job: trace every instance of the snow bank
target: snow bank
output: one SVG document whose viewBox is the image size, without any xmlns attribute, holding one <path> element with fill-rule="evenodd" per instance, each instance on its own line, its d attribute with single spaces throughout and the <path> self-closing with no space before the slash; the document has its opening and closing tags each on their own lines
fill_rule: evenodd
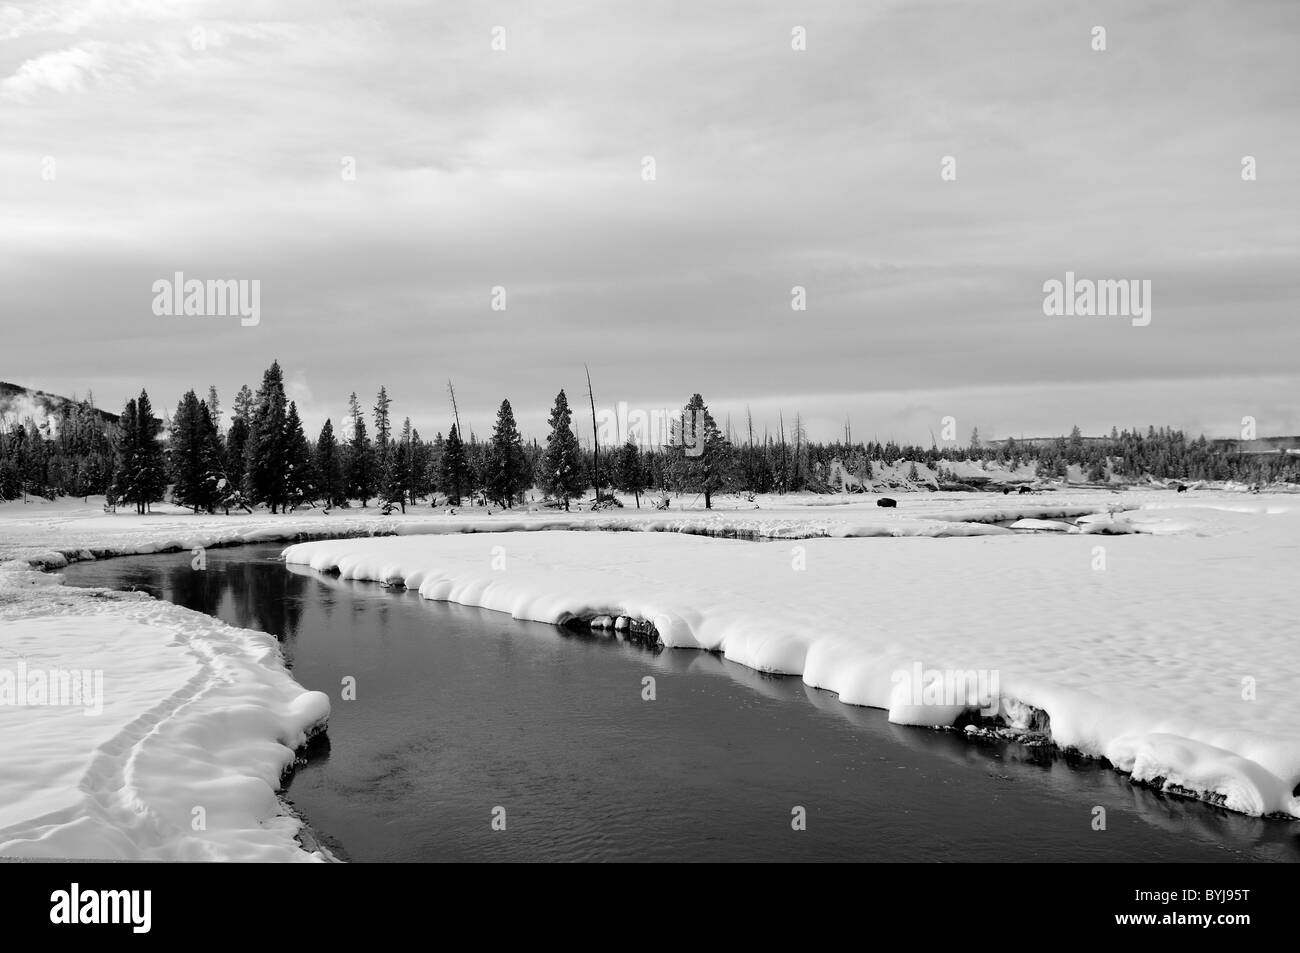
<svg viewBox="0 0 1300 953">
<path fill-rule="evenodd" d="M 833 538 L 757 544 L 677 535 L 547 533 L 339 540 L 295 544 L 284 552 L 290 566 L 403 585 L 424 596 L 507 612 L 518 618 L 558 624 L 601 616 L 650 620 L 668 647 L 705 649 L 758 670 L 801 676 L 807 684 L 832 690 L 846 703 L 884 708 L 896 722 L 951 725 L 975 706 L 964 696 L 924 698 L 898 674 L 923 669 L 925 685 L 942 689 L 963 673 L 994 685 L 1000 710 L 1045 712 L 1053 742 L 1111 762 L 1134 777 L 1250 814 L 1300 814 L 1300 800 L 1292 793 L 1300 779 L 1300 656 L 1284 645 L 1297 613 L 1300 512 L 1233 512 L 1186 507 L 1162 512 L 1158 519 L 1184 530 L 1100 539 L 1080 533 L 1002 534 L 958 540 Z"/>
<path fill-rule="evenodd" d="M 151 599 L 145 594 L 63 588 L 60 579 L 10 562 L 0 572 L 0 856 L 182 861 L 270 861 L 322 859 L 301 849 L 294 838 L 302 824 L 276 797 L 282 776 L 309 735 L 323 726 L 330 710 L 326 695 L 303 690 L 286 671 L 273 636 L 228 626 L 205 615 Z"/>
<path fill-rule="evenodd" d="M 642 508 L 567 512 L 526 507 L 507 510 L 467 507 L 452 515 L 441 509 L 413 506 L 407 514 L 380 515 L 374 510 L 311 510 L 290 514 L 199 515 L 168 504 L 157 504 L 154 514 L 103 513 L 102 501 L 0 502 L 0 561 L 18 559 L 43 568 L 60 568 L 70 561 L 257 543 L 372 536 L 547 531 L 665 532 L 751 540 L 859 537 L 941 537 L 1003 534 L 1008 531 L 995 524 L 1023 518 L 1070 518 L 1142 505 L 1136 494 L 1127 504 L 1117 502 L 1114 493 L 1093 491 L 1081 493 L 1054 493 L 1010 502 L 1000 494 L 936 493 L 902 500 L 896 509 L 877 508 L 874 495 L 792 495 L 788 497 L 759 497 L 757 502 L 734 496 L 719 497 L 713 510 L 684 506 L 685 497 L 667 511 Z"/>
</svg>

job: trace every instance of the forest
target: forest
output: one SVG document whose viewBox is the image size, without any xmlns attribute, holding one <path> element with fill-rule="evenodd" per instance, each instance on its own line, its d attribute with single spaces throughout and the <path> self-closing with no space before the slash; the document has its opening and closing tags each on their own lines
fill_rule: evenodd
<svg viewBox="0 0 1300 953">
<path fill-rule="evenodd" d="M 1232 445 L 1164 427 L 1113 429 L 1108 437 L 1084 437 L 1079 430 L 1049 440 L 984 442 L 975 431 L 965 445 L 902 446 L 894 442 L 809 441 L 797 415 L 775 433 L 719 427 L 699 393 L 690 397 L 663 443 L 580 441 L 573 410 L 563 389 L 556 395 L 544 441 L 523 440 L 509 400 L 502 400 L 489 438 L 465 437 L 454 402 L 446 431 L 424 438 L 406 417 L 398 424 L 385 388 L 367 409 L 353 392 L 342 434 L 327 419 L 314 440 L 307 438 L 296 404 L 286 397 L 282 368 L 274 361 L 255 392 L 245 385 L 234 398 L 227 423 L 216 389 L 186 392 L 166 421 L 158 416 L 145 389 L 115 416 L 97 409 L 91 399 L 64 401 L 41 419 L 8 419 L 0 433 L 0 499 L 106 496 L 108 506 L 144 511 L 164 500 L 207 513 L 266 509 L 275 514 L 305 507 L 380 506 L 386 513 L 414 506 L 519 505 L 534 487 L 547 505 L 568 509 L 577 500 L 593 506 L 620 505 L 609 491 L 630 495 L 636 504 L 665 508 L 673 497 L 692 493 L 707 509 L 719 493 L 833 492 L 868 488 L 879 472 L 899 473 L 914 489 L 975 489 L 987 482 L 956 475 L 956 464 L 975 463 L 1006 479 L 1064 480 L 1077 465 L 1076 479 L 1095 484 L 1144 480 L 1235 481 L 1253 485 L 1300 482 L 1300 456 L 1238 452 Z"/>
</svg>

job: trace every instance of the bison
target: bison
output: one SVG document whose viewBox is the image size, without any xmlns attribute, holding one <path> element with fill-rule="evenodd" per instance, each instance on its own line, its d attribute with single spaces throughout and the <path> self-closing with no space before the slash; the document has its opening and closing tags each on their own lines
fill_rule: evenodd
<svg viewBox="0 0 1300 953">
<path fill-rule="evenodd" d="M 879 507 L 897 507 L 897 501 L 891 498 L 883 497 L 877 500 L 876 505 Z"/>
</svg>

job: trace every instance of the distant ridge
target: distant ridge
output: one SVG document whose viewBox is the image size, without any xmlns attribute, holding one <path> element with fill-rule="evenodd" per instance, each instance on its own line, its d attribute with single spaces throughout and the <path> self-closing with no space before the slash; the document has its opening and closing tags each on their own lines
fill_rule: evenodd
<svg viewBox="0 0 1300 953">
<path fill-rule="evenodd" d="M 61 414 L 71 405 L 78 402 L 67 397 L 25 387 L 4 381 L 0 381 L 0 418 L 10 415 L 16 415 L 20 422 L 25 418 L 33 415 L 33 411 L 38 411 L 47 415 Z M 95 407 L 95 412 L 106 422 L 117 423 L 119 415 Z"/>
</svg>

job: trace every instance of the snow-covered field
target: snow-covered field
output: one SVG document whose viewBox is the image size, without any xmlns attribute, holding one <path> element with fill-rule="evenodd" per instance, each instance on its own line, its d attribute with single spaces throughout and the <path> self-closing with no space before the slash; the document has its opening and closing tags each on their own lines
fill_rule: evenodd
<svg viewBox="0 0 1300 953">
<path fill-rule="evenodd" d="M 621 496 L 626 506 L 594 512 L 584 508 L 566 512 L 533 505 L 512 509 L 460 507 L 450 516 L 445 507 L 411 507 L 406 514 L 380 515 L 376 509 L 307 510 L 273 516 L 266 514 L 199 515 L 169 504 L 156 504 L 151 514 L 103 513 L 103 497 L 83 501 L 0 502 L 0 560 L 20 559 L 58 568 L 67 559 L 144 553 L 244 543 L 363 535 L 490 532 L 568 529 L 668 530 L 706 534 L 731 534 L 761 538 L 896 535 L 969 535 L 1000 530 L 962 521 L 968 519 L 984 520 L 1068 516 L 1128 508 L 1172 498 L 1168 492 L 1138 490 L 1121 493 L 1092 490 L 1066 490 L 1028 495 L 949 493 L 902 494 L 897 510 L 876 507 L 877 495 L 794 495 L 748 499 L 732 495 L 715 498 L 713 510 L 704 510 L 699 498 L 683 497 L 667 511 L 653 510 L 646 499 L 638 510 L 630 496 Z M 1219 494 L 1234 500 L 1255 499 L 1244 494 Z"/>
<path fill-rule="evenodd" d="M 429 510 L 390 516 L 355 510 L 275 516 L 197 516 L 169 506 L 147 516 L 104 513 L 98 501 L 0 504 L 0 672 L 78 670 L 102 675 L 101 712 L 31 703 L 0 705 L 0 855 L 311 860 L 293 839 L 299 825 L 274 796 L 294 748 L 328 715 L 325 696 L 302 689 L 284 669 L 274 640 L 138 594 L 105 595 L 61 587 L 57 576 L 30 572 L 29 564 L 58 569 L 66 560 L 276 540 L 321 539 L 289 548 L 288 560 L 358 578 L 402 582 L 426 594 L 550 623 L 605 614 L 652 620 L 672 646 L 715 650 L 756 669 L 798 675 L 852 703 L 882 707 L 898 722 L 950 723 L 964 705 L 917 696 L 916 685 L 947 671 L 979 673 L 1001 699 L 1047 712 L 1052 740 L 1106 758 L 1138 777 L 1205 794 L 1243 813 L 1300 813 L 1300 654 L 1288 648 L 1299 604 L 1300 499 L 1286 494 L 1065 491 L 1032 495 L 908 494 L 895 509 L 878 509 L 872 497 L 722 498 L 714 511 L 633 509 L 592 512 Z M 661 530 L 666 532 L 577 533 L 565 529 Z M 730 535 L 769 540 L 759 543 L 705 537 Z M 1004 528 L 1027 519 L 1028 533 Z"/>
</svg>

